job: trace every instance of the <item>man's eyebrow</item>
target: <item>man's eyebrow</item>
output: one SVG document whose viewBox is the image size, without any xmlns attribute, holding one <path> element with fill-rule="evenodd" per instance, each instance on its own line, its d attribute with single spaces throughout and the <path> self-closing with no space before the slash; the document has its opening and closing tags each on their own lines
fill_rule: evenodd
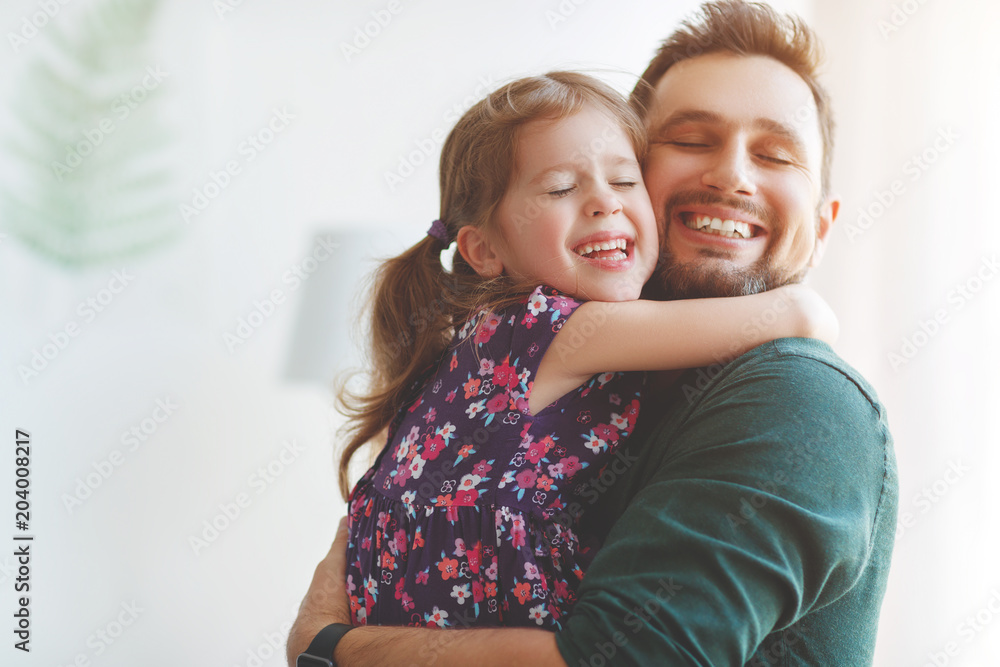
<svg viewBox="0 0 1000 667">
<path fill-rule="evenodd" d="M 663 135 L 677 126 L 690 123 L 716 125 L 728 125 L 732 123 L 719 114 L 711 111 L 695 109 L 683 109 L 674 113 L 650 133 L 650 139 L 655 142 L 663 139 Z M 751 126 L 755 129 L 774 135 L 792 145 L 793 149 L 803 153 L 805 148 L 802 138 L 795 130 L 793 126 L 767 117 L 758 117 L 753 120 Z"/>
<path fill-rule="evenodd" d="M 724 124 L 724 119 L 720 115 L 710 111 L 693 109 L 683 109 L 673 113 L 671 116 L 654 128 L 654 130 L 650 133 L 651 137 L 656 137 L 679 125 L 690 123 Z"/>
<path fill-rule="evenodd" d="M 762 130 L 777 137 L 791 145 L 792 149 L 801 154 L 805 154 L 805 145 L 802 138 L 792 125 L 768 118 L 756 118 L 753 123 L 755 129 Z"/>
</svg>

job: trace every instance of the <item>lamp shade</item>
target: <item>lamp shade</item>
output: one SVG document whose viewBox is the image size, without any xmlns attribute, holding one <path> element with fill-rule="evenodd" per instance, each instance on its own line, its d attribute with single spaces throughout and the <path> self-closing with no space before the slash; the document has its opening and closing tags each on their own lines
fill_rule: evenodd
<svg viewBox="0 0 1000 667">
<path fill-rule="evenodd" d="M 333 229 L 316 231 L 310 247 L 316 250 L 306 254 L 300 266 L 303 279 L 301 299 L 292 337 L 285 374 L 287 380 L 329 384 L 340 372 L 361 366 L 362 331 L 359 323 L 363 321 L 366 278 L 383 259 L 402 251 L 398 237 L 385 229 L 354 227 L 350 229 Z"/>
</svg>

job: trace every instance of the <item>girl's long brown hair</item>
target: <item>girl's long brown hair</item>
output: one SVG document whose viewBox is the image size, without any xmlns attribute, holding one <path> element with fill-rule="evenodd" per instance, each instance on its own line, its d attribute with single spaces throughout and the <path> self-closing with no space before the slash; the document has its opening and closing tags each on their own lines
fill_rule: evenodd
<svg viewBox="0 0 1000 667">
<path fill-rule="evenodd" d="M 349 463 L 356 452 L 385 431 L 404 407 L 416 398 L 421 383 L 436 366 L 454 334 L 455 329 L 480 311 L 498 310 L 518 302 L 537 285 L 502 275 L 491 279 L 480 277 L 459 252 L 455 253 L 451 272 L 444 269 L 439 258 L 444 244 L 429 235 L 395 258 L 388 259 L 374 272 L 368 302 L 373 304 L 369 322 L 368 390 L 354 393 L 343 384 L 338 396 L 341 409 L 349 419 L 343 430 L 347 442 L 340 459 L 339 482 L 345 500 L 349 494 Z M 518 129 L 532 119 L 563 119 L 590 105 L 606 113 L 630 138 L 640 163 L 645 158 L 646 142 L 643 124 L 621 96 L 610 87 L 587 75 L 571 72 L 553 72 L 540 76 L 523 78 L 503 86 L 470 108 L 451 131 L 442 149 L 439 178 L 441 194 L 440 218 L 453 240 L 462 226 L 471 225 L 490 233 L 495 231 L 494 218 L 514 170 Z M 530 216 L 517 222 L 531 224 Z"/>
</svg>

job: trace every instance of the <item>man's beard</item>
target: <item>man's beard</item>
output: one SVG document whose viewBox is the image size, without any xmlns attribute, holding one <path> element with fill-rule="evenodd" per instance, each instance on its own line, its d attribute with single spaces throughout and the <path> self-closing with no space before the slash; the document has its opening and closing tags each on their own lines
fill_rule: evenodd
<svg viewBox="0 0 1000 667">
<path fill-rule="evenodd" d="M 769 256 L 765 256 L 747 267 L 737 267 L 722 269 L 709 267 L 700 262 L 677 263 L 668 248 L 664 247 L 661 253 L 660 262 L 653 279 L 647 286 L 649 292 L 642 297 L 663 300 L 740 296 L 754 294 L 792 283 L 800 282 L 806 273 L 805 269 L 793 274 L 778 271 L 770 266 Z"/>
<path fill-rule="evenodd" d="M 769 253 L 747 267 L 713 268 L 706 265 L 714 258 L 724 259 L 727 254 L 706 249 L 701 250 L 705 260 L 685 263 L 679 263 L 664 242 L 661 249 L 660 260 L 652 279 L 647 284 L 642 297 L 661 300 L 741 296 L 754 294 L 792 283 L 800 282 L 807 272 L 806 267 L 794 273 L 774 269 Z M 669 228 L 677 206 L 685 205 L 719 205 L 743 211 L 765 223 L 770 229 L 774 229 L 774 216 L 770 210 L 755 204 L 740 200 L 731 199 L 710 193 L 693 191 L 683 191 L 674 194 L 665 204 L 665 220 Z"/>
</svg>

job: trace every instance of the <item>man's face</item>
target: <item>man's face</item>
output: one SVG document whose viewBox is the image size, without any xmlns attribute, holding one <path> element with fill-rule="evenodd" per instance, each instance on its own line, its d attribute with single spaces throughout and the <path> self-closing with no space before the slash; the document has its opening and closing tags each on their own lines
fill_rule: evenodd
<svg viewBox="0 0 1000 667">
<path fill-rule="evenodd" d="M 684 298 L 753 293 L 799 280 L 808 268 L 817 262 L 840 203 L 835 200 L 820 200 L 823 150 L 815 103 L 808 85 L 788 67 L 768 57 L 716 53 L 685 60 L 671 67 L 658 83 L 647 121 L 651 144 L 644 177 L 663 236 L 659 285 L 654 284 L 650 296 L 662 298 Z"/>
</svg>

